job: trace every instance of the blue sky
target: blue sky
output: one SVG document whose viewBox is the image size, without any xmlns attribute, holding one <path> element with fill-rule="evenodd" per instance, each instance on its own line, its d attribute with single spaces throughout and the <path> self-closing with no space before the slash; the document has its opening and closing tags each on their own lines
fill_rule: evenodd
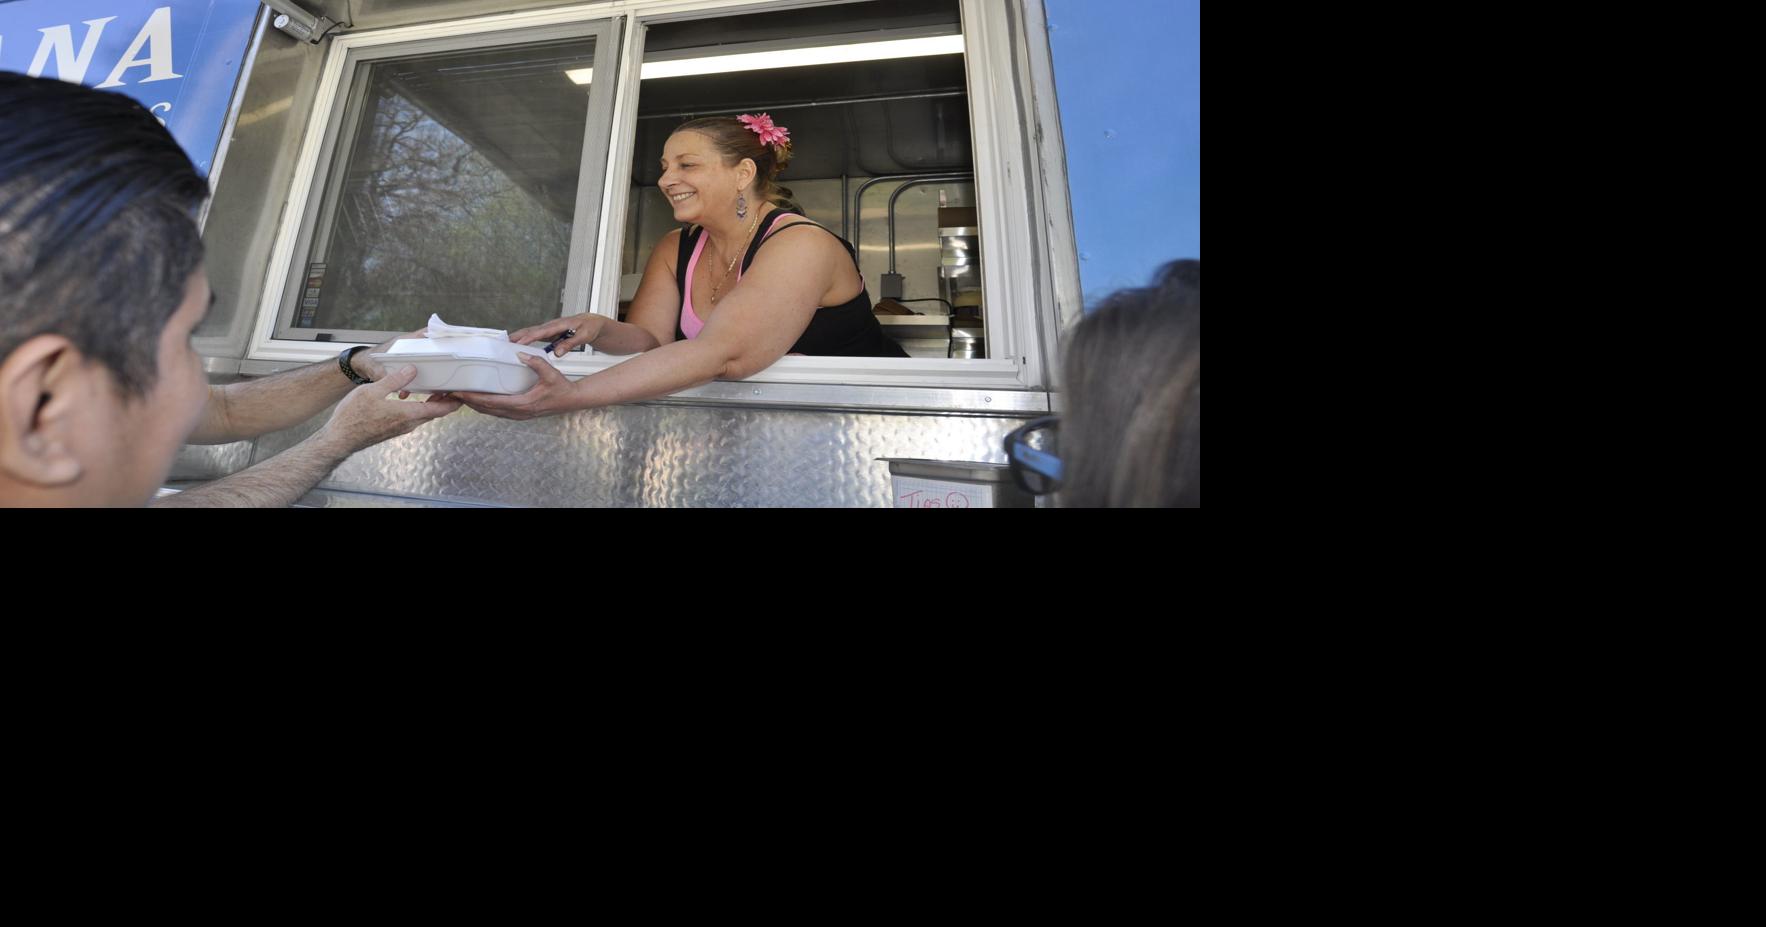
<svg viewBox="0 0 1766 927">
<path fill-rule="evenodd" d="M 1084 294 L 1088 306 L 1119 287 L 1145 285 L 1163 262 L 1182 257 L 1200 258 L 1200 0 L 1046 0 Z"/>
</svg>

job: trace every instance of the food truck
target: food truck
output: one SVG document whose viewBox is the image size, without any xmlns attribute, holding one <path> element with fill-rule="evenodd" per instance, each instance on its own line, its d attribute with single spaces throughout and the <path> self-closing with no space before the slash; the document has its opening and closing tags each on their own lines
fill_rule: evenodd
<svg viewBox="0 0 1766 927">
<path fill-rule="evenodd" d="M 696 117 L 764 112 L 790 130 L 796 156 L 779 180 L 807 215 L 853 243 L 880 323 L 907 358 L 787 356 L 747 380 L 714 382 L 659 399 L 518 422 L 464 410 L 350 457 L 302 501 L 313 506 L 739 506 L 976 507 L 1032 504 L 1003 472 L 1002 436 L 1028 419 L 1058 410 L 1061 337 L 1093 298 L 1118 285 L 1143 284 L 1160 261 L 1199 254 L 1199 0 L 120 0 L 16 0 L 0 3 L 0 67 L 135 95 L 165 123 L 212 185 L 201 219 L 215 306 L 196 337 L 212 383 L 266 375 L 423 327 L 433 314 L 451 324 L 510 330 L 585 312 L 621 317 L 656 241 L 676 225 L 658 185 L 661 150 L 673 127 Z M 296 444 L 323 424 L 324 418 L 234 445 L 185 447 L 170 476 L 172 489 L 224 477 Z M 582 377 L 629 359 L 584 348 L 556 362 L 566 376 Z M 1178 37 L 1158 44 L 1167 60 L 1147 58 L 1148 31 Z M 1085 125 L 1083 141 L 1065 138 L 1063 126 Z"/>
</svg>

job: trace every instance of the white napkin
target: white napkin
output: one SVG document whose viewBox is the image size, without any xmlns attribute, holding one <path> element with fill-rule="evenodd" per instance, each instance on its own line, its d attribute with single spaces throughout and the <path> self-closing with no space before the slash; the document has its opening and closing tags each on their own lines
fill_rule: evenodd
<svg viewBox="0 0 1766 927">
<path fill-rule="evenodd" d="M 519 354 L 527 354 L 543 357 L 555 365 L 558 361 L 541 347 L 513 344 L 504 330 L 449 325 L 433 313 L 423 338 L 402 339 L 393 342 L 387 355 L 419 355 L 444 354 L 459 359 L 478 359 L 520 365 Z"/>
<path fill-rule="evenodd" d="M 439 314 L 431 314 L 425 336 L 432 339 L 477 336 L 486 336 L 508 341 L 507 330 L 502 330 L 449 325 L 439 318 Z"/>
</svg>

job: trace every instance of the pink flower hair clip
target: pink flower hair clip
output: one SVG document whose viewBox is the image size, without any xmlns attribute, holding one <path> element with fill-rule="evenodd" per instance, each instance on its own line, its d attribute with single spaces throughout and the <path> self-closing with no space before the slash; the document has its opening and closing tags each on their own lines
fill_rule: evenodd
<svg viewBox="0 0 1766 927">
<path fill-rule="evenodd" d="M 761 143 L 771 146 L 777 146 L 785 143 L 789 136 L 789 130 L 783 127 L 775 125 L 768 114 L 763 113 L 758 115 L 741 115 L 736 118 L 746 126 L 758 135 Z"/>
</svg>

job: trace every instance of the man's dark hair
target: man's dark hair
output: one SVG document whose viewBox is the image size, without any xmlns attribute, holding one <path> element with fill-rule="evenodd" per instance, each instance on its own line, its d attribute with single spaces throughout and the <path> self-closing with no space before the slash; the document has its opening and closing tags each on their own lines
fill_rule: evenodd
<svg viewBox="0 0 1766 927">
<path fill-rule="evenodd" d="M 107 366 L 126 395 L 141 396 L 157 382 L 157 347 L 165 326 L 183 300 L 185 285 L 202 260 L 202 243 L 193 215 L 207 193 L 206 182 L 170 134 L 146 108 L 128 96 L 0 70 L 0 360 L 37 334 L 58 334 L 71 340 L 83 354 Z"/>
</svg>

